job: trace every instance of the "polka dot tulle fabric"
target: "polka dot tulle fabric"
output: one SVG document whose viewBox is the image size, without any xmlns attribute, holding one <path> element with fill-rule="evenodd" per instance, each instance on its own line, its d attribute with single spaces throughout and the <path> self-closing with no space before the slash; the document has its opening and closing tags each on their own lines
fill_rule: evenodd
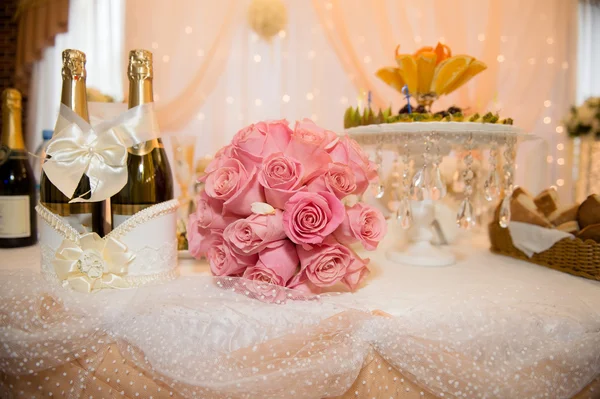
<svg viewBox="0 0 600 399">
<path fill-rule="evenodd" d="M 242 398 L 322 398 L 327 397 L 396 398 L 518 398 L 571 397 L 591 383 L 600 371 L 600 325 L 596 311 L 577 298 L 561 297 L 559 309 L 537 292 L 514 292 L 506 288 L 492 298 L 474 287 L 452 296 L 431 297 L 424 303 L 406 308 L 402 316 L 370 311 L 357 298 L 342 294 L 302 297 L 279 288 L 248 286 L 240 279 L 202 276 L 182 277 L 164 284 L 86 294 L 51 285 L 38 274 L 22 272 L 4 272 L 0 285 L 0 369 L 3 398 L 10 393 L 26 397 L 72 397 L 111 398 L 115 397 Z"/>
</svg>

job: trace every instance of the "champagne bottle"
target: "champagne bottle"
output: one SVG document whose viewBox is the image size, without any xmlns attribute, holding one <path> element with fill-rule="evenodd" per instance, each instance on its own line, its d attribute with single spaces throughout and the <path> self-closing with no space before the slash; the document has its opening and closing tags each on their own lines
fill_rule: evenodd
<svg viewBox="0 0 600 399">
<path fill-rule="evenodd" d="M 70 198 L 66 197 L 42 172 L 40 183 L 40 202 L 50 210 L 66 219 L 75 229 L 81 233 L 92 231 L 103 237 L 103 216 L 104 202 L 87 202 L 69 203 Z M 86 59 L 85 55 L 82 51 L 68 49 L 62 52 L 62 82 L 61 103 L 70 108 L 83 119 L 89 122 L 86 88 L 86 71 L 85 67 Z M 84 174 L 76 189 L 73 198 L 81 197 L 88 200 L 91 195 L 89 178 Z"/>
<path fill-rule="evenodd" d="M 170 166 L 161 140 L 157 138 L 136 145 L 128 149 L 128 181 L 121 191 L 111 198 L 111 204 L 113 227 L 117 226 L 139 211 L 152 205 L 173 199 L 173 180 Z M 129 83 L 129 92 L 128 107 L 132 108 L 139 105 L 153 102 L 153 91 L 152 82 L 153 76 L 152 53 L 146 50 L 130 50 L 129 57 L 128 75 Z"/>
<path fill-rule="evenodd" d="M 37 240 L 37 219 L 34 208 L 36 203 L 36 184 L 32 169 L 28 160 L 23 138 L 21 114 L 21 93 L 15 89 L 5 89 L 2 94 L 2 128 L 0 146 L 0 248 L 6 248 L 21 247 L 35 244 Z"/>
</svg>

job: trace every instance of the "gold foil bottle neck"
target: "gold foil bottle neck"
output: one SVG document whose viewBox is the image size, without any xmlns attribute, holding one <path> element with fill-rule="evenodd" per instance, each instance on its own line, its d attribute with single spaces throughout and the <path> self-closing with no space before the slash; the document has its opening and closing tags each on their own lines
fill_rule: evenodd
<svg viewBox="0 0 600 399">
<path fill-rule="evenodd" d="M 63 51 L 62 56 L 63 64 L 62 69 L 62 73 L 63 79 L 73 79 L 78 80 L 79 78 L 86 79 L 86 68 L 85 70 L 86 58 L 85 53 L 78 50 L 68 49 Z"/>
<path fill-rule="evenodd" d="M 2 101 L 2 131 L 0 135 L 0 147 L 7 147 L 13 150 L 23 150 L 25 149 L 22 131 L 22 122 L 21 118 L 22 106 L 22 98 L 21 94 L 17 89 L 9 88 L 3 91 L 1 95 Z M 0 160 L 0 164 L 7 160 L 5 155 Z M 7 155 L 8 153 L 5 149 L 2 154 Z"/>
<path fill-rule="evenodd" d="M 6 88 L 2 93 L 2 106 L 3 110 L 18 110 L 22 109 L 22 97 L 20 92 L 16 89 L 10 88 Z"/>
<path fill-rule="evenodd" d="M 128 76 L 130 80 L 136 80 L 153 79 L 152 53 L 150 51 L 141 49 L 130 50 L 129 57 Z"/>
</svg>

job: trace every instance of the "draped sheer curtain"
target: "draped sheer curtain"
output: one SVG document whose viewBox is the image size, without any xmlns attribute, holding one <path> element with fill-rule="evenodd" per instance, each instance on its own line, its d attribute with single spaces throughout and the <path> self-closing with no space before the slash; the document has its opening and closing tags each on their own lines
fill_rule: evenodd
<svg viewBox="0 0 600 399">
<path fill-rule="evenodd" d="M 127 4 L 127 23 L 126 48 L 147 47 L 155 53 L 155 82 L 158 113 L 163 129 L 197 137 L 197 156 L 213 153 L 246 124 L 265 118 L 285 118 L 292 120 L 308 117 L 333 130 L 341 131 L 345 107 L 357 104 L 357 97 L 370 90 L 375 105 L 400 107 L 403 101 L 400 95 L 377 80 L 374 74 L 379 67 L 394 64 L 393 52 L 398 43 L 404 53 L 441 41 L 450 44 L 455 54 L 468 53 L 486 62 L 489 68 L 465 88 L 438 101 L 440 107 L 456 104 L 474 110 L 492 110 L 511 117 L 527 131 L 543 137 L 544 141 L 524 145 L 519 157 L 518 182 L 536 191 L 553 184 L 568 193 L 570 152 L 559 121 L 574 99 L 573 87 L 576 40 L 576 0 L 537 0 L 528 2 L 488 0 L 480 1 L 467 0 L 410 2 L 402 0 L 341 0 L 285 1 L 288 12 L 288 26 L 268 44 L 249 30 L 245 17 L 248 1 L 223 2 L 218 8 L 209 0 L 179 1 L 174 7 L 157 0 L 129 0 Z"/>
<path fill-rule="evenodd" d="M 175 8 L 159 0 L 128 0 L 127 5 L 127 22 L 126 49 L 138 46 L 152 49 L 155 61 L 155 99 L 162 131 L 178 131 L 178 137 L 195 136 L 197 143 L 196 157 L 213 153 L 228 142 L 237 131 L 244 126 L 262 119 L 287 119 L 292 121 L 307 117 L 330 129 L 341 130 L 344 108 L 356 102 L 357 93 L 343 70 L 336 54 L 332 51 L 315 12 L 308 1 L 286 1 L 289 25 L 269 42 L 265 42 L 249 29 L 246 19 L 247 1 L 225 1 L 215 8 L 213 0 L 179 1 Z M 179 107 L 185 107 L 185 111 L 178 112 Z"/>
<path fill-rule="evenodd" d="M 142 47 L 154 52 L 156 107 L 162 130 L 196 141 L 196 157 L 213 153 L 228 142 L 241 127 L 258 120 L 286 118 L 291 121 L 307 117 L 332 130 L 342 131 L 344 108 L 356 104 L 366 91 L 372 91 L 373 105 L 401 107 L 403 100 L 399 94 L 378 80 L 374 74 L 379 67 L 394 64 L 393 50 L 399 43 L 402 52 L 412 52 L 423 45 L 434 45 L 439 41 L 449 44 L 455 54 L 467 53 L 485 61 L 489 68 L 461 90 L 439 100 L 436 105 L 442 108 L 454 104 L 476 111 L 491 110 L 513 118 L 520 127 L 545 139 L 521 147 L 517 182 L 536 191 L 554 184 L 567 193 L 570 182 L 569 143 L 559 122 L 574 99 L 577 25 L 577 0 L 534 0 L 526 2 L 515 0 L 463 0 L 410 2 L 406 0 L 340 0 L 284 1 L 288 12 L 288 26 L 269 42 L 265 42 L 249 29 L 246 18 L 249 0 L 222 0 L 217 7 L 212 0 L 183 0 L 173 3 L 156 0 L 72 0 L 69 33 L 57 37 L 57 43 L 35 67 L 36 85 L 32 115 L 38 116 L 31 135 L 54 124 L 60 91 L 60 51 L 66 47 L 80 48 L 88 54 L 88 85 L 121 98 L 126 88 L 127 49 Z"/>
<path fill-rule="evenodd" d="M 581 0 L 579 6 L 579 35 L 578 58 L 577 81 L 577 104 L 581 104 L 587 98 L 593 96 L 600 96 L 600 74 L 598 73 L 600 62 L 600 2 L 588 0 Z"/>
<path fill-rule="evenodd" d="M 67 32 L 56 36 L 54 46 L 45 49 L 41 60 L 33 65 L 28 115 L 32 118 L 28 126 L 27 136 L 30 150 L 34 150 L 42 140 L 41 133 L 42 129 L 53 129 L 57 117 L 60 101 L 61 83 L 62 51 L 68 48 L 77 49 L 86 52 L 87 86 L 119 99 L 123 99 L 123 87 L 121 76 L 124 72 L 121 59 L 122 55 L 124 28 L 124 0 L 69 0 L 69 26 Z"/>
<path fill-rule="evenodd" d="M 576 21 L 577 2 L 573 0 L 536 0 L 524 2 L 516 0 L 459 0 L 445 1 L 425 0 L 417 2 L 386 0 L 374 0 L 367 3 L 360 0 L 313 0 L 313 4 L 330 42 L 357 91 L 372 91 L 374 102 L 379 106 L 387 106 L 390 102 L 398 109 L 404 101 L 401 96 L 376 78 L 375 71 L 382 66 L 395 65 L 394 50 L 399 43 L 401 53 L 411 53 L 423 46 L 434 46 L 438 41 L 450 45 L 454 54 L 470 54 L 488 64 L 488 69 L 463 88 L 439 100 L 433 106 L 442 108 L 455 104 L 478 112 L 499 111 L 502 115 L 513 117 L 519 127 L 542 137 L 544 141 L 522 146 L 517 173 L 517 182 L 537 191 L 550 185 L 557 185 L 567 198 L 570 192 L 568 143 L 559 122 L 574 99 L 573 73 L 575 69 Z"/>
</svg>

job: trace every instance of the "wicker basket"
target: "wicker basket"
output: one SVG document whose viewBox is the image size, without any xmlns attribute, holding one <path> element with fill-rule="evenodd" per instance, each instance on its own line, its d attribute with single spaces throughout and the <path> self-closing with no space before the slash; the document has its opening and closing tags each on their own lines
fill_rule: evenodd
<svg viewBox="0 0 600 399">
<path fill-rule="evenodd" d="M 585 242 L 578 238 L 572 239 L 566 238 L 559 241 L 547 250 L 540 253 L 535 254 L 530 258 L 514 246 L 509 231 L 500 227 L 497 221 L 489 224 L 489 236 L 491 244 L 491 251 L 495 253 L 508 256 L 533 263 L 551 268 L 559 271 L 586 278 L 596 280 L 600 280 L 600 244 L 592 240 L 586 240 Z"/>
</svg>

